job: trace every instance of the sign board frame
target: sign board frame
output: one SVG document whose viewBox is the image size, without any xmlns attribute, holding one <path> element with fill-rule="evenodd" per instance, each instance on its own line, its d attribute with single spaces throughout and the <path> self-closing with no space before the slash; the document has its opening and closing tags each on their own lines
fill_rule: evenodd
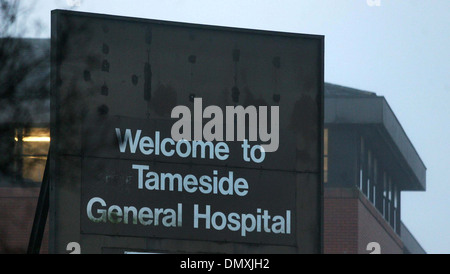
<svg viewBox="0 0 450 274">
<path fill-rule="evenodd" d="M 321 253 L 323 249 L 323 157 L 324 55 L 324 36 L 310 35 L 201 25 L 59 10 L 53 10 L 52 15 L 51 90 L 50 208 L 50 253 L 66 253 L 65 245 L 70 242 L 80 243 L 82 253 L 101 253 L 113 249 L 141 250 L 170 252 L 253 253 Z M 255 192 L 248 204 L 255 203 L 268 192 L 285 196 L 269 204 L 282 216 L 279 210 L 285 201 L 292 210 L 284 216 L 293 223 L 281 233 L 288 231 L 290 235 L 285 239 L 270 236 L 240 237 L 236 234 L 193 229 L 174 233 L 156 232 L 145 238 L 145 232 L 106 225 L 97 227 L 87 219 L 85 206 L 92 199 L 91 194 L 102 187 L 95 179 L 95 169 L 88 169 L 97 164 L 96 159 L 103 163 L 110 162 L 124 169 L 146 160 L 134 155 L 110 156 L 109 146 L 115 137 L 113 130 L 119 126 L 123 133 L 132 123 L 143 124 L 134 119 L 128 123 L 127 115 L 120 116 L 108 115 L 114 111 L 106 104 L 101 104 L 92 111 L 89 99 L 112 94 L 115 88 L 92 83 L 94 78 L 113 69 L 114 62 L 101 61 L 101 56 L 110 54 L 115 44 L 105 43 L 99 46 L 99 52 L 90 56 L 86 54 L 93 44 L 81 34 L 95 29 L 106 34 L 110 32 L 110 26 L 96 21 L 135 26 L 144 30 L 149 29 L 142 39 L 148 45 L 156 41 L 158 28 L 186 32 L 186 38 L 194 41 L 206 33 L 212 33 L 208 41 L 212 43 L 215 38 L 227 40 L 221 34 L 232 37 L 243 43 L 243 48 L 252 48 L 252 42 L 268 40 L 272 47 L 282 46 L 284 42 L 293 44 L 278 51 L 286 49 L 299 60 L 308 58 L 311 69 L 307 66 L 294 70 L 299 76 L 287 75 L 283 82 L 277 70 L 280 66 L 280 56 L 270 56 L 275 89 L 294 87 L 312 91 L 312 99 L 307 95 L 298 99 L 296 103 L 288 103 L 294 127 L 312 105 L 314 114 L 302 122 L 312 124 L 314 134 L 304 133 L 297 140 L 290 124 L 280 129 L 280 155 L 288 155 L 257 165 L 231 157 L 228 162 L 209 162 L 202 159 L 184 162 L 178 158 L 158 160 L 155 156 L 148 166 L 158 166 L 158 170 L 173 171 L 177 165 L 184 165 L 185 172 L 201 175 L 206 167 L 214 167 L 220 173 L 236 170 L 250 175 L 246 176 L 252 189 L 258 187 L 256 182 L 264 182 L 265 188 Z M 173 121 L 163 117 L 166 113 L 150 103 L 157 95 L 158 90 L 145 91 L 147 85 L 157 81 L 146 78 L 147 63 L 143 67 L 143 75 L 131 74 L 130 83 L 144 88 L 143 99 L 158 118 L 142 128 L 150 131 L 162 129 L 161 134 L 168 134 Z M 188 55 L 186 67 L 191 67 L 190 75 L 191 87 L 196 83 L 192 75 L 209 72 L 193 72 L 196 63 L 200 61 L 202 51 L 211 52 L 217 48 L 200 47 L 207 42 L 193 45 L 192 51 L 196 54 Z M 313 137 L 313 160 L 297 161 L 299 156 L 288 152 L 292 147 L 308 149 L 308 144 L 304 136 Z M 283 92 L 275 91 L 272 103 L 262 103 L 255 98 L 246 104 L 274 105 L 285 98 Z M 275 187 L 266 178 L 272 179 L 279 173 L 291 183 Z M 127 172 L 109 176 L 99 169 L 105 184 L 115 176 L 124 182 Z M 164 98 L 161 102 L 170 100 L 165 96 L 174 92 L 169 85 L 161 84 L 160 89 Z M 199 195 L 194 198 L 213 204 L 219 199 Z M 240 60 L 240 51 L 233 50 L 230 54 L 236 65 Z M 251 78 L 253 71 L 245 71 L 245 64 L 238 77 Z M 282 56 L 281 66 L 296 66 L 294 62 Z M 262 59 L 265 48 L 253 56 L 253 61 Z M 122 202 L 116 193 L 106 195 L 116 202 Z M 259 222 L 264 222 L 263 209 L 258 208 Z M 235 206 L 241 200 L 233 198 L 227 201 Z M 80 61 L 93 70 L 79 69 Z M 221 210 L 226 210 L 226 202 L 217 202 Z M 135 197 L 140 196 L 135 188 L 129 191 Z M 160 64 L 160 73 L 164 75 L 166 67 Z M 206 101 L 216 103 L 214 94 Z M 180 193 L 177 199 L 185 199 L 186 194 Z M 129 59 L 130 52 L 120 52 Z M 109 134 L 93 131 L 100 128 Z M 121 43 L 116 36 L 111 42 Z M 175 41 L 166 41 L 169 48 Z M 148 75 L 158 74 L 158 68 Z M 213 57 L 204 62 L 214 63 Z M 176 63 L 181 57 L 175 54 Z M 126 187 L 120 186 L 118 190 L 123 191 Z M 295 43 L 300 45 L 297 53 Z M 98 133 L 102 138 L 92 137 Z M 231 93 L 235 106 L 237 102 Z M 151 53 L 147 50 L 148 61 Z M 192 94 L 188 92 L 190 97 L 199 95 Z M 305 190 L 312 195 L 303 194 Z M 306 48 L 311 52 L 302 52 Z M 263 79 L 259 75 L 254 79 Z"/>
</svg>

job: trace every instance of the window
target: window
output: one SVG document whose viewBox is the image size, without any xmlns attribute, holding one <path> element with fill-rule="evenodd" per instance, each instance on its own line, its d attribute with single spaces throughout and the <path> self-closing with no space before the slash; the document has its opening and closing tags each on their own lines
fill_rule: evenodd
<svg viewBox="0 0 450 274">
<path fill-rule="evenodd" d="M 366 184 L 367 182 L 366 189 L 366 196 L 370 201 L 371 199 L 371 187 L 372 165 L 372 154 L 370 150 L 368 150 L 367 155 L 367 177 Z"/>
<path fill-rule="evenodd" d="M 392 182 L 391 177 L 388 177 L 387 194 L 387 203 L 386 208 L 387 206 L 386 218 L 385 218 L 389 223 L 391 220 L 391 210 L 392 202 L 391 204 L 392 198 Z"/>
<path fill-rule="evenodd" d="M 323 161 L 324 167 L 323 166 L 324 171 L 324 183 L 327 183 L 328 181 L 328 130 L 326 127 L 324 130 L 324 163 Z"/>
<path fill-rule="evenodd" d="M 357 179 L 356 185 L 364 195 L 382 215 L 389 225 L 393 228 L 395 232 L 399 233 L 400 198 L 399 190 L 395 180 L 396 172 L 391 168 L 387 169 L 377 156 L 378 151 L 369 146 L 369 144 L 365 138 L 361 135 L 358 150 L 359 157 L 357 164 L 358 164 L 359 180 Z"/>
<path fill-rule="evenodd" d="M 359 166 L 359 188 L 362 192 L 363 188 L 363 177 L 364 159 L 364 150 L 365 148 L 364 143 L 364 139 L 361 135 L 360 144 L 360 149 Z"/>
<path fill-rule="evenodd" d="M 373 169 L 372 173 L 373 177 L 372 182 L 372 193 L 371 200 L 372 202 L 376 207 L 377 203 L 377 189 L 378 177 L 377 173 L 378 173 L 377 159 L 375 157 L 373 160 Z"/>
<path fill-rule="evenodd" d="M 50 143 L 50 133 L 48 128 L 16 128 L 15 133 L 15 149 L 14 171 L 16 175 L 16 181 L 29 182 L 41 182 L 42 180 L 44 170 Z"/>
<path fill-rule="evenodd" d="M 383 175 L 383 202 L 382 200 L 383 206 L 383 216 L 386 220 L 387 218 L 387 194 L 388 180 L 386 172 L 384 172 Z"/>
<path fill-rule="evenodd" d="M 382 181 L 380 181 L 379 188 L 383 187 L 382 191 L 380 188 L 380 199 L 382 199 L 379 204 L 381 212 L 384 218 L 390 225 L 396 233 L 400 233 L 399 230 L 400 199 L 399 201 L 400 196 L 400 192 L 397 186 L 391 176 L 384 171 L 382 173 Z M 381 169 L 380 172 L 381 175 Z"/>
<path fill-rule="evenodd" d="M 395 186 L 393 186 L 393 219 L 393 225 L 394 231 L 397 231 L 397 213 L 398 199 L 397 195 L 398 195 L 397 191 L 397 187 Z"/>
</svg>

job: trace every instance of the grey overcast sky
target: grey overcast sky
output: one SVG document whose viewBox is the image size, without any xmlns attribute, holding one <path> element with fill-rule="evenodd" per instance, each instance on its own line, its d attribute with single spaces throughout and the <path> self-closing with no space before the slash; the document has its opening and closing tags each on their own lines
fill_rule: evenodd
<svg viewBox="0 0 450 274">
<path fill-rule="evenodd" d="M 50 9 L 68 9 L 72 3 L 80 5 L 73 10 L 118 15 L 213 25 L 325 35 L 325 81 L 374 92 L 385 97 L 427 167 L 427 192 L 402 193 L 402 219 L 428 253 L 450 253 L 450 181 L 449 176 L 450 138 L 450 53 L 450 0 L 379 0 L 380 5 L 372 6 L 367 3 L 374 0 L 191 0 L 46 0 L 35 0 L 35 7 L 28 23 L 38 18 L 44 24 L 39 37 L 50 37 Z M 37 36 L 31 32 L 27 36 Z"/>
</svg>

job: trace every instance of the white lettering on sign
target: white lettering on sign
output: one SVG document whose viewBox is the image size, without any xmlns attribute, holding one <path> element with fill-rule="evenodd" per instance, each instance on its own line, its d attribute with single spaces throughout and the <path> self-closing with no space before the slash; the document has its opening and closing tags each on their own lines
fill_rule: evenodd
<svg viewBox="0 0 450 274">
<path fill-rule="evenodd" d="M 194 104 L 194 140 L 191 140 L 191 116 L 189 108 L 182 106 L 175 107 L 172 112 L 172 117 L 180 118 L 172 127 L 171 137 L 161 136 L 160 130 L 149 134 L 138 128 L 114 128 L 119 152 L 124 153 L 168 157 L 195 158 L 225 161 L 230 157 L 230 149 L 224 138 L 222 129 L 224 116 L 227 124 L 226 141 L 234 141 L 235 132 L 237 139 L 243 143 L 239 146 L 232 146 L 241 150 L 241 160 L 260 164 L 265 161 L 267 148 L 272 152 L 278 149 L 279 138 L 278 134 L 279 128 L 278 107 L 273 107 L 269 117 L 267 107 L 227 107 L 225 117 L 218 106 L 209 106 L 203 110 L 201 99 L 195 97 Z M 137 190 L 143 192 L 176 192 L 201 195 L 233 196 L 237 199 L 244 199 L 251 192 L 246 178 L 239 176 L 239 171 L 230 170 L 226 166 L 220 170 L 213 168 L 204 174 L 179 173 L 175 171 L 164 172 L 152 170 L 153 165 L 140 162 L 131 164 L 132 176 L 125 176 L 127 184 L 134 183 Z M 277 209 L 277 214 L 257 206 L 240 212 L 216 210 L 205 199 L 203 205 L 196 201 L 188 215 L 193 229 L 222 231 L 227 230 L 235 233 L 241 237 L 246 237 L 252 233 L 266 233 L 284 235 L 291 234 L 292 214 L 290 209 L 281 210 Z M 87 202 L 86 211 L 88 219 L 95 223 L 171 227 L 169 228 L 183 228 L 183 203 L 179 202 L 173 207 L 137 207 L 130 205 L 109 205 L 102 197 L 93 197 Z M 113 174 L 105 174 L 107 182 L 117 176 Z M 210 118 L 202 130 L 202 118 Z M 269 142 L 269 145 L 249 143 L 258 141 Z M 233 129 L 227 126 L 237 124 L 237 130 Z M 271 131 L 266 130 L 270 118 Z M 200 116 L 200 125 L 196 122 Z M 249 128 L 245 128 L 247 119 Z"/>
<path fill-rule="evenodd" d="M 267 210 L 262 211 L 262 209 L 258 208 L 256 214 L 249 213 L 247 214 L 239 214 L 234 212 L 227 214 L 219 211 L 215 212 L 211 212 L 211 206 L 206 204 L 204 211 L 200 212 L 199 205 L 195 203 L 194 208 L 194 228 L 199 228 L 201 220 L 203 222 L 206 229 L 222 230 L 226 228 L 232 231 L 240 231 L 241 236 L 245 237 L 250 232 L 262 232 L 280 234 L 291 234 L 291 210 L 286 210 L 286 216 L 279 215 L 271 216 Z"/>
<path fill-rule="evenodd" d="M 190 157 L 195 158 L 226 160 L 229 155 L 229 148 L 227 144 L 223 142 L 219 142 L 215 144 L 211 142 L 197 141 L 188 141 L 184 139 L 177 141 L 175 141 L 171 138 L 160 139 L 160 132 L 156 130 L 154 138 L 147 136 L 141 136 L 142 130 L 138 129 L 133 135 L 132 129 L 125 129 L 123 136 L 120 128 L 115 129 L 119 145 L 119 150 L 122 154 L 128 151 L 133 154 L 135 154 L 139 147 L 139 152 L 144 155 L 149 155 L 153 154 L 157 156 L 161 155 L 169 157 L 176 155 L 182 158 L 186 158 Z"/>
<path fill-rule="evenodd" d="M 143 207 L 139 209 L 133 206 L 127 206 L 121 207 L 117 205 L 112 205 L 108 207 L 106 203 L 102 198 L 94 197 L 88 203 L 86 208 L 88 217 L 92 222 L 101 223 L 101 222 L 106 223 L 107 222 L 115 224 L 121 223 L 126 224 L 140 224 L 145 226 L 150 225 L 157 226 L 161 225 L 167 227 L 182 227 L 182 204 L 179 202 L 176 209 L 166 208 L 156 208 L 152 209 L 148 207 Z"/>
<path fill-rule="evenodd" d="M 257 208 L 255 213 L 241 213 L 231 212 L 227 213 L 219 211 L 212 212 L 211 205 L 207 205 L 201 208 L 198 204 L 194 204 L 193 213 L 189 216 L 193 216 L 193 226 L 195 229 L 202 227 L 208 230 L 213 229 L 219 231 L 226 229 L 230 231 L 237 232 L 243 237 L 246 237 L 249 233 L 258 232 L 278 234 L 291 234 L 291 210 L 286 210 L 284 215 L 271 215 L 268 210 Z M 94 223 L 128 224 L 148 226 L 183 227 L 183 203 L 178 203 L 176 208 L 157 208 L 143 207 L 138 209 L 134 206 L 130 206 L 108 205 L 101 197 L 94 197 L 88 202 L 86 210 L 88 218 Z"/>
<path fill-rule="evenodd" d="M 138 189 L 157 190 L 165 191 L 163 190 L 183 192 L 183 190 L 189 193 L 193 193 L 198 191 L 204 194 L 215 194 L 245 196 L 248 192 L 249 187 L 247 181 L 243 178 L 238 178 L 234 179 L 234 172 L 229 171 L 227 176 L 219 178 L 217 170 L 214 170 L 212 176 L 204 175 L 198 178 L 192 174 L 188 174 L 183 177 L 181 174 L 175 173 L 163 173 L 159 174 L 152 171 L 148 171 L 151 168 L 147 165 L 141 165 L 133 164 L 132 168 L 138 170 Z M 144 178 L 148 178 L 144 182 Z M 144 176 L 144 171 L 147 171 Z"/>
</svg>

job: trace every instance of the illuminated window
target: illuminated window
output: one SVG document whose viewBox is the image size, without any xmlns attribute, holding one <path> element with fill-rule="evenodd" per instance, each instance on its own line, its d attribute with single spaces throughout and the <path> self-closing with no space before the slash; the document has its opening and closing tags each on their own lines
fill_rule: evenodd
<svg viewBox="0 0 450 274">
<path fill-rule="evenodd" d="M 25 182 L 41 182 L 43 175 L 50 143 L 50 133 L 48 128 L 17 128 L 15 132 L 15 157 L 14 168 L 17 180 Z"/>
<path fill-rule="evenodd" d="M 324 130 L 324 165 L 323 170 L 324 168 L 324 183 L 327 183 L 328 181 L 328 130 L 326 127 Z"/>
</svg>

